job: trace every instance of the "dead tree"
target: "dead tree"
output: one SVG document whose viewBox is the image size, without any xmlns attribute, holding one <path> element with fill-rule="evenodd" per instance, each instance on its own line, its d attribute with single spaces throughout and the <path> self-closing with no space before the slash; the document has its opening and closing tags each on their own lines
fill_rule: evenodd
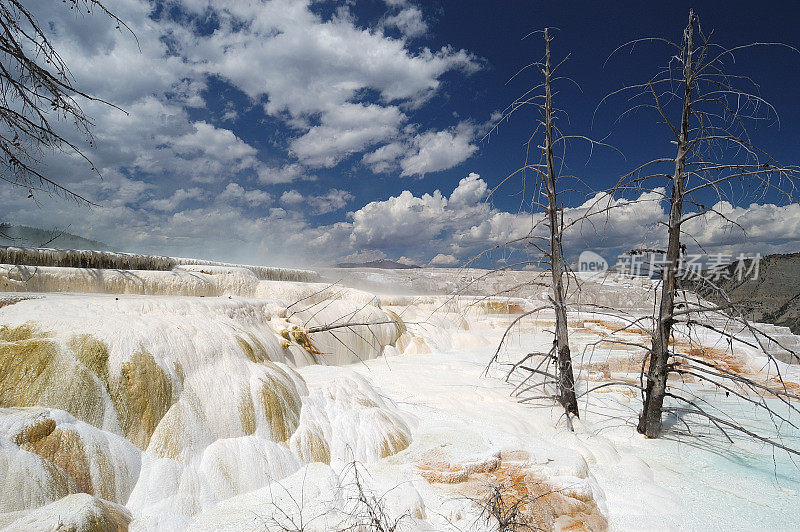
<svg viewBox="0 0 800 532">
<path fill-rule="evenodd" d="M 679 43 L 660 38 L 640 39 L 622 46 L 617 50 L 645 41 L 665 42 L 673 54 L 666 67 L 645 83 L 625 87 L 605 97 L 624 94 L 636 103 L 623 114 L 636 109 L 650 108 L 668 129 L 675 151 L 670 156 L 649 161 L 622 177 L 613 193 L 635 190 L 655 191 L 660 185 L 665 187 L 664 199 L 669 201 L 669 214 L 664 222 L 667 232 L 665 249 L 661 250 L 660 279 L 647 359 L 643 365 L 643 407 L 636 430 L 650 439 L 658 437 L 662 430 L 662 413 L 680 412 L 704 417 L 721 430 L 732 429 L 753 436 L 741 424 L 710 413 L 696 399 L 671 388 L 668 378 L 673 375 L 678 379 L 689 376 L 717 386 L 746 400 L 750 391 L 757 390 L 760 398 L 754 402 L 773 416 L 777 414 L 763 399 L 765 395 L 787 402 L 795 397 L 782 385 L 777 388 L 765 387 L 754 380 L 725 370 L 718 364 L 677 350 L 681 336 L 691 339 L 693 328 L 712 331 L 727 337 L 733 346 L 739 340 L 706 318 L 721 313 L 755 335 L 754 345 L 768 356 L 780 378 L 779 367 L 759 337 L 740 309 L 729 300 L 723 305 L 710 305 L 687 296 L 679 282 L 686 278 L 722 291 L 685 263 L 686 243 L 698 243 L 684 229 L 686 222 L 699 217 L 720 217 L 735 227 L 736 223 L 709 203 L 731 198 L 734 186 L 757 189 L 760 194 L 776 193 L 793 202 L 793 191 L 799 176 L 797 167 L 782 165 L 752 142 L 746 125 L 761 114 L 775 112 L 771 105 L 757 93 L 757 86 L 749 77 L 728 73 L 729 65 L 738 51 L 758 46 L 784 46 L 776 43 L 754 43 L 726 49 L 711 42 L 712 33 L 704 34 L 696 15 L 690 9 L 688 22 Z M 778 442 L 755 435 L 759 439 L 784 449 Z"/>
<path fill-rule="evenodd" d="M 83 159 L 97 176 L 101 175 L 82 147 L 59 130 L 56 124 L 62 121 L 72 122 L 75 130 L 84 137 L 90 148 L 95 145 L 91 130 L 93 123 L 80 106 L 79 100 L 99 102 L 120 109 L 110 103 L 87 94 L 78 87 L 67 65 L 49 39 L 47 33 L 30 9 L 21 0 L 5 0 L 0 3 L 0 169 L 0 178 L 12 185 L 26 190 L 29 198 L 35 199 L 34 191 L 41 190 L 84 203 L 91 203 L 88 199 L 60 184 L 43 169 L 45 152 L 59 152 L 76 155 Z M 63 8 L 77 16 L 89 15 L 98 11 L 118 28 L 131 29 L 99 0 L 63 0 Z"/>
<path fill-rule="evenodd" d="M 545 133 L 544 156 L 546 160 L 546 173 L 536 169 L 543 180 L 547 201 L 547 220 L 546 225 L 549 230 L 549 242 L 548 255 L 550 260 L 552 284 L 552 301 L 556 318 L 555 346 L 556 350 L 558 400 L 568 414 L 579 415 L 575 389 L 575 383 L 571 358 L 567 325 L 567 310 L 565 296 L 564 280 L 566 269 L 562 246 L 563 238 L 563 209 L 559 209 L 558 200 L 556 168 L 554 159 L 553 130 L 552 78 L 554 70 L 551 66 L 550 37 L 547 29 L 544 30 L 546 53 L 543 71 L 545 90 L 545 100 L 542 112 Z"/>
<path fill-rule="evenodd" d="M 564 408 L 568 420 L 570 415 L 579 416 L 571 352 L 570 352 L 566 302 L 569 267 L 564 257 L 563 242 L 566 229 L 575 224 L 578 220 L 565 220 L 563 206 L 560 202 L 561 183 L 564 153 L 569 140 L 580 139 L 596 144 L 585 136 L 564 135 L 556 124 L 557 116 L 560 111 L 553 105 L 553 82 L 562 78 L 555 75 L 570 55 L 554 66 L 551 57 L 551 43 L 553 39 L 548 28 L 542 31 L 546 50 L 543 59 L 527 66 L 537 69 L 542 81 L 526 92 L 507 109 L 501 120 L 506 120 L 519 109 L 532 105 L 538 112 L 536 125 L 526 144 L 526 159 L 523 166 L 504 180 L 502 184 L 516 174 L 521 174 L 524 182 L 528 173 L 533 174 L 536 185 L 545 199 L 541 202 L 536 194 L 530 201 L 534 222 L 529 235 L 504 245 L 528 244 L 542 257 L 541 263 L 550 268 L 550 287 L 549 302 L 555 314 L 554 343 L 549 353 L 532 353 L 511 367 L 511 372 L 521 370 L 544 377 L 540 385 L 555 384 L 555 393 L 551 396 Z M 536 357 L 543 357 L 542 363 L 535 367 L 525 365 L 527 361 Z M 554 363 L 554 372 L 550 370 L 550 364 Z M 557 155 L 562 164 L 556 164 Z M 496 360 L 500 347 L 492 360 Z"/>
</svg>

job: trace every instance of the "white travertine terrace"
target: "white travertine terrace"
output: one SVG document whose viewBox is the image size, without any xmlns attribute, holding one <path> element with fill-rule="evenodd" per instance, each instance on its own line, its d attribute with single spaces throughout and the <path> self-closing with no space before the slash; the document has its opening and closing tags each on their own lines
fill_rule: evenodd
<svg viewBox="0 0 800 532">
<path fill-rule="evenodd" d="M 622 387 L 604 387 L 569 434 L 548 402 L 517 404 L 497 367 L 486 378 L 481 375 L 504 330 L 517 315 L 543 305 L 547 294 L 536 284 L 523 297 L 490 296 L 488 287 L 471 282 L 485 271 L 336 271 L 328 283 L 311 274 L 305 282 L 264 279 L 247 267 L 215 264 L 185 264 L 167 271 L 6 265 L 0 271 L 0 367 L 0 474 L 5 488 L 0 495 L 0 529 L 226 530 L 271 529 L 303 516 L 311 531 L 353 527 L 354 466 L 366 488 L 380 496 L 389 515 L 404 516 L 402 530 L 480 527 L 480 510 L 471 501 L 487 480 L 514 473 L 559 493 L 547 503 L 546 528 L 706 528 L 714 506 L 731 503 L 728 485 L 739 483 L 736 518 L 755 525 L 754 507 L 792 508 L 797 493 L 776 489 L 770 479 L 771 453 L 741 443 L 745 466 L 719 462 L 702 494 L 692 495 L 708 457 L 670 441 L 644 442 L 618 421 L 637 409 L 637 395 Z M 645 313 L 652 300 L 651 281 L 612 276 L 586 282 L 571 304 L 596 304 L 608 309 L 601 314 L 585 310 L 569 314 L 580 389 L 608 380 L 635 378 L 634 349 L 596 344 L 622 322 L 612 312 Z M 552 312 L 543 311 L 520 322 L 500 358 L 507 363 L 532 350 L 546 350 L 551 342 Z M 499 292 L 542 274 L 509 271 L 492 279 L 490 289 Z M 741 367 L 757 375 L 765 360 L 752 350 L 741 349 Z M 789 382 L 800 382 L 800 366 L 780 365 Z M 790 511 L 774 510 L 763 526 L 772 527 Z M 450 293 L 466 279 L 468 295 Z M 712 347 L 720 340 L 710 333 L 700 340 Z M 794 487 L 797 475 L 781 478 Z"/>
</svg>

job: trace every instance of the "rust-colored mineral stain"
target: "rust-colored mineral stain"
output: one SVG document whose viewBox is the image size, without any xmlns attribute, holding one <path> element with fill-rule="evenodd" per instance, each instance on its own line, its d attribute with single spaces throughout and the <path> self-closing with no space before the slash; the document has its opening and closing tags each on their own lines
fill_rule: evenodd
<svg viewBox="0 0 800 532">
<path fill-rule="evenodd" d="M 516 511 L 515 525 L 509 530 L 577 530 L 604 531 L 608 529 L 608 522 L 591 495 L 577 490 L 557 489 L 550 484 L 527 462 L 528 454 L 523 451 L 505 452 L 495 460 L 490 459 L 470 462 L 449 462 L 438 449 L 424 455 L 422 461 L 416 465 L 419 474 L 439 487 L 473 499 L 482 506 L 493 506 L 493 510 L 503 516 Z"/>
</svg>

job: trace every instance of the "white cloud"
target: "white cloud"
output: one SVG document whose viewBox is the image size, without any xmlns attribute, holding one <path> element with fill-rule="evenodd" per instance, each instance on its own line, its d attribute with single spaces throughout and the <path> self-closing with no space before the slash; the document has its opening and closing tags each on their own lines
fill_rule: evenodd
<svg viewBox="0 0 800 532">
<path fill-rule="evenodd" d="M 369 89 L 378 91 L 382 100 L 388 102 L 424 98 L 439 87 L 439 76 L 450 70 L 459 69 L 470 72 L 480 67 L 476 59 L 464 50 L 455 51 L 447 47 L 435 52 L 425 48 L 414 54 L 407 49 L 404 42 L 386 37 L 379 32 L 357 27 L 349 17 L 335 17 L 330 20 L 323 20 L 309 10 L 309 2 L 300 0 L 275 0 L 271 2 L 244 2 L 228 3 L 221 9 L 215 4 L 209 5 L 220 22 L 220 28 L 208 37 L 190 36 L 184 50 L 189 59 L 228 79 L 253 98 L 268 94 L 267 112 L 274 114 L 286 111 L 295 116 L 326 112 L 353 100 L 360 90 Z"/>
<path fill-rule="evenodd" d="M 232 131 L 225 129 L 219 129 L 203 121 L 193 123 L 194 131 L 172 140 L 173 150 L 180 155 L 203 154 L 225 163 L 234 163 L 240 167 L 246 165 L 255 165 L 256 150 L 235 136 Z"/>
<path fill-rule="evenodd" d="M 364 251 L 360 251 L 341 257 L 337 262 L 344 263 L 358 263 L 369 262 L 384 259 L 388 256 L 385 253 L 379 250 L 366 250 Z"/>
<path fill-rule="evenodd" d="M 402 169 L 401 176 L 423 176 L 427 173 L 449 169 L 465 161 L 479 148 L 472 143 L 474 136 L 474 127 L 467 123 L 462 123 L 451 131 L 429 131 L 416 136 L 412 141 L 413 151 L 403 158 L 400 163 Z"/>
<path fill-rule="evenodd" d="M 62 183 L 95 201 L 136 211 L 141 232 L 159 233 L 162 229 L 161 215 L 191 205 L 194 209 L 217 208 L 215 200 L 246 207 L 269 209 L 272 199 L 267 190 L 245 188 L 246 182 L 270 185 L 317 179 L 307 166 L 331 167 L 352 154 L 376 173 L 395 169 L 409 146 L 418 159 L 426 156 L 412 137 L 421 127 L 408 114 L 441 90 L 441 76 L 454 70 L 469 73 L 482 67 L 480 60 L 465 50 L 410 48 L 404 40 L 387 36 L 380 27 L 364 28 L 344 8 L 328 19 L 316 14 L 311 0 L 215 3 L 202 0 L 171 0 L 168 5 L 220 23 L 212 34 L 204 34 L 184 18 L 177 22 L 164 13 L 154 20 L 152 3 L 144 0 L 118 0 L 112 8 L 132 28 L 136 38 L 123 29 L 118 31 L 103 15 L 72 17 L 59 2 L 32 3 L 42 25 L 51 28 L 53 41 L 83 90 L 124 107 L 125 113 L 95 102 L 85 102 L 84 109 L 95 120 L 96 147 L 89 153 L 105 180 L 87 179 L 89 166 L 75 158 L 45 154 L 47 165 L 58 172 Z M 254 105 L 260 111 L 262 105 L 271 118 L 295 132 L 289 142 L 268 138 L 269 153 L 262 153 L 261 143 L 245 141 L 232 124 L 239 124 Z M 223 100 L 213 114 L 204 108 L 209 75 L 226 80 L 252 98 L 248 105 Z M 310 213 L 321 214 L 344 208 L 353 198 L 346 192 L 333 188 L 327 193 L 305 199 Z M 391 7 L 392 22 L 411 35 L 426 24 L 422 12 L 406 2 Z M 268 216 L 284 216 L 287 212 L 275 206 Z M 71 124 L 58 126 L 69 133 Z M 202 190 L 190 183 L 202 183 Z"/>
<path fill-rule="evenodd" d="M 184 35 L 187 30 L 173 23 L 149 19 L 152 7 L 147 1 L 121 0 L 110 7 L 131 27 L 136 37 L 123 28 L 119 30 L 101 13 L 78 17 L 60 2 L 40 2 L 32 6 L 42 25 L 50 28 L 54 45 L 68 65 L 77 85 L 81 90 L 122 107 L 124 112 L 94 101 L 81 101 L 85 113 L 94 120 L 95 147 L 87 152 L 104 176 L 123 169 L 128 173 L 140 172 L 191 177 L 205 182 L 217 179 L 223 170 L 228 173 L 256 167 L 255 150 L 229 131 L 217 128 L 205 121 L 192 121 L 185 109 L 204 107 L 205 74 L 199 74 L 194 66 L 172 51 L 169 42 L 173 34 Z M 48 153 L 48 167 L 57 169 L 66 185 L 86 180 L 88 165 Z M 82 147 L 82 141 L 67 121 L 58 125 L 59 131 Z M 171 192 L 173 187 L 164 187 Z"/>
<path fill-rule="evenodd" d="M 362 162 L 367 166 L 375 173 L 386 173 L 398 166 L 397 161 L 402 154 L 406 151 L 406 147 L 397 141 L 383 146 L 370 153 L 365 154 L 362 158 Z"/>
<path fill-rule="evenodd" d="M 403 9 L 397 13 L 385 18 L 385 25 L 391 27 L 395 27 L 401 31 L 406 37 L 412 38 L 420 36 L 426 33 L 428 27 L 426 23 L 423 19 L 422 12 L 417 6 L 411 6 Z"/>
<path fill-rule="evenodd" d="M 437 263 L 444 265 L 445 256 L 452 256 L 459 262 L 493 246 L 529 236 L 544 236 L 546 232 L 541 213 L 533 218 L 530 213 L 514 213 L 493 209 L 484 201 L 488 191 L 487 183 L 473 172 L 460 181 L 448 198 L 439 191 L 418 196 L 407 191 L 383 201 L 372 202 L 349 215 L 352 220 L 351 230 L 348 236 L 350 246 L 354 249 L 370 249 L 416 251 L 420 256 L 434 257 L 438 255 Z M 644 193 L 635 202 L 598 195 L 577 206 L 564 210 L 567 224 L 589 213 L 595 213 L 587 222 L 573 224 L 567 231 L 564 243 L 568 250 L 630 248 L 657 245 L 663 232 L 657 223 L 665 214 L 661 200 L 663 191 Z M 521 242 L 509 248 L 527 252 L 525 243 Z M 609 208 L 605 214 L 599 214 L 602 209 Z"/>
<path fill-rule="evenodd" d="M 352 239 L 356 247 L 371 247 L 395 249 L 412 246 L 416 242 L 433 240 L 443 229 L 443 223 L 446 219 L 445 209 L 447 200 L 438 190 L 431 194 L 424 194 L 417 198 L 408 191 L 403 191 L 400 195 L 384 201 L 369 203 L 351 215 L 353 222 Z"/>
<path fill-rule="evenodd" d="M 255 100 L 267 95 L 266 112 L 283 120 L 292 127 L 304 130 L 303 134 L 290 142 L 290 149 L 301 161 L 312 166 L 331 167 L 349 155 L 363 150 L 376 143 L 398 137 L 400 124 L 407 118 L 397 108 L 397 103 L 417 108 L 439 90 L 443 73 L 454 70 L 470 73 L 482 68 L 481 62 L 465 50 L 454 50 L 446 46 L 437 51 L 424 48 L 415 52 L 410 51 L 403 40 L 390 38 L 380 31 L 358 27 L 347 11 L 340 8 L 332 19 L 325 20 L 310 11 L 309 2 L 301 0 L 274 0 L 270 2 L 242 2 L 205 6 L 219 19 L 219 27 L 211 36 L 200 36 L 186 32 L 174 32 L 187 61 L 199 71 L 222 76 Z M 425 29 L 421 11 L 414 7 L 407 7 L 393 15 L 392 21 L 410 35 Z M 365 91 L 378 96 L 368 103 L 360 100 Z"/>
<path fill-rule="evenodd" d="M 697 238 L 707 249 L 725 253 L 733 253 L 744 248 L 749 252 L 758 252 L 767 253 L 785 251 L 797 251 L 800 240 L 800 205 L 795 203 L 781 206 L 773 204 L 752 204 L 747 207 L 736 207 L 727 202 L 720 202 L 713 206 L 713 210 L 725 216 L 725 218 L 712 212 L 685 222 L 684 230 Z"/>
<path fill-rule="evenodd" d="M 401 264 L 413 266 L 419 265 L 416 263 L 418 262 L 413 259 L 405 256 L 401 256 L 401 257 L 397 259 L 397 262 Z"/>
<path fill-rule="evenodd" d="M 440 253 L 431 259 L 430 264 L 434 266 L 454 266 L 459 264 L 459 260 L 455 256 L 447 254 L 448 255 Z"/>
<path fill-rule="evenodd" d="M 361 28 L 344 10 L 327 20 L 313 13 L 307 0 L 281 0 L 219 4 L 193 1 L 175 2 L 180 8 L 219 20 L 219 28 L 211 35 L 198 34 L 191 25 L 174 22 L 167 17 L 151 20 L 152 5 L 142 0 L 121 0 L 112 7 L 132 28 L 137 38 L 124 30 L 117 31 L 103 15 L 70 17 L 59 3 L 35 4 L 37 16 L 53 29 L 53 40 L 83 90 L 124 107 L 129 116 L 92 102 L 86 104 L 86 112 L 96 118 L 97 149 L 92 152 L 93 159 L 103 174 L 123 168 L 152 174 L 181 175 L 203 182 L 228 179 L 233 172 L 254 171 L 262 184 L 284 183 L 312 177 L 301 166 L 288 162 L 271 167 L 259 162 L 256 150 L 230 131 L 205 120 L 192 121 L 185 109 L 203 107 L 207 75 L 221 76 L 256 100 L 267 97 L 266 111 L 289 126 L 301 128 L 301 134 L 289 143 L 289 150 L 311 166 L 332 167 L 347 156 L 402 136 L 401 127 L 408 119 L 397 105 L 417 106 L 439 90 L 441 75 L 452 70 L 471 72 L 481 67 L 479 61 L 464 50 L 409 50 L 403 41 L 384 36 L 380 30 Z M 82 179 L 87 170 L 74 162 L 60 160 L 52 166 L 73 166 L 64 178 L 67 184 Z M 240 113 L 227 102 L 221 121 L 233 121 Z M 396 14 L 409 10 L 408 21 L 413 20 L 413 8 L 405 7 Z M 376 96 L 362 101 L 365 92 Z"/>
<path fill-rule="evenodd" d="M 471 172 L 468 176 L 460 180 L 459 184 L 449 198 L 449 204 L 451 208 L 456 207 L 468 207 L 481 201 L 487 194 L 487 186 L 486 182 L 482 180 L 478 174 Z"/>
<path fill-rule="evenodd" d="M 234 109 L 227 109 L 224 113 L 221 118 L 221 121 L 226 122 L 231 122 L 236 120 L 239 116 L 238 112 Z"/>
<path fill-rule="evenodd" d="M 261 166 L 257 173 L 259 182 L 263 184 L 279 184 L 288 183 L 299 180 L 315 180 L 315 177 L 307 174 L 306 170 L 300 164 L 287 164 L 280 167 Z"/>
<path fill-rule="evenodd" d="M 307 205 L 311 206 L 312 212 L 314 214 L 320 215 L 344 208 L 353 198 L 352 194 L 346 191 L 337 189 L 330 189 L 326 194 L 315 196 L 304 196 L 296 190 L 289 190 L 283 193 L 280 199 L 281 203 L 294 208 Z"/>
<path fill-rule="evenodd" d="M 217 197 L 217 200 L 221 202 L 242 204 L 251 207 L 255 207 L 269 205 L 272 201 L 271 195 L 262 190 L 257 189 L 247 190 L 237 183 L 231 182 L 226 187 Z"/>
<path fill-rule="evenodd" d="M 405 115 L 395 106 L 384 107 L 373 104 L 368 105 L 345 103 L 322 115 L 321 124 L 313 127 L 302 136 L 291 141 L 290 146 L 291 151 L 304 164 L 314 167 L 333 167 L 348 155 L 362 151 L 367 147 L 397 135 L 400 124 L 406 119 Z"/>
<path fill-rule="evenodd" d="M 353 195 L 346 191 L 337 189 L 331 189 L 324 195 L 312 197 L 310 202 L 316 214 L 324 214 L 344 208 L 353 198 Z"/>
<path fill-rule="evenodd" d="M 176 190 L 171 197 L 151 200 L 145 204 L 146 206 L 155 210 L 164 212 L 175 211 L 181 203 L 189 199 L 199 199 L 204 198 L 206 194 L 202 189 L 195 187 L 188 189 L 181 188 Z"/>
<path fill-rule="evenodd" d="M 288 190 L 283 193 L 280 198 L 281 203 L 289 205 L 296 205 L 302 203 L 304 200 L 304 196 L 296 190 Z"/>
<path fill-rule="evenodd" d="M 665 219 L 664 189 L 660 188 L 650 192 L 643 192 L 634 200 L 623 198 L 612 198 L 603 193 L 598 193 L 578 206 L 565 209 L 564 214 L 567 224 L 587 216 L 585 220 L 575 223 L 566 230 L 565 241 L 571 247 L 579 251 L 586 249 L 606 249 L 621 248 L 625 251 L 636 248 L 651 248 L 661 246 L 667 232 L 659 222 Z"/>
<path fill-rule="evenodd" d="M 213 34 L 200 33 L 190 20 L 173 21 L 165 14 L 154 20 L 152 3 L 144 0 L 117 0 L 112 9 L 131 26 L 139 41 L 124 30 L 118 31 L 102 16 L 71 17 L 58 2 L 32 3 L 40 20 L 53 31 L 53 40 L 83 90 L 124 107 L 127 114 L 95 102 L 86 102 L 83 109 L 95 120 L 96 147 L 90 153 L 104 180 L 86 177 L 88 167 L 77 159 L 45 155 L 69 187 L 101 204 L 89 211 L 43 197 L 38 210 L 23 195 L 3 196 L 0 205 L 10 222 L 67 227 L 132 251 L 193 254 L 232 260 L 275 261 L 292 250 L 309 250 L 310 258 L 320 259 L 354 252 L 354 223 L 340 222 L 316 228 L 308 223 L 307 215 L 328 213 L 344 208 L 354 199 L 349 192 L 334 187 L 318 195 L 290 191 L 280 196 L 280 207 L 274 205 L 268 186 L 315 179 L 306 166 L 332 166 L 352 154 L 378 172 L 383 165 L 397 164 L 409 145 L 416 155 L 420 147 L 410 138 L 424 126 L 414 123 L 411 113 L 442 89 L 442 75 L 454 71 L 471 73 L 483 66 L 471 53 L 446 46 L 437 49 L 409 48 L 405 40 L 387 36 L 380 27 L 364 28 L 344 8 L 328 19 L 316 14 L 311 0 L 212 3 L 204 0 L 171 1 L 167 4 L 220 22 Z M 240 124 L 255 105 L 259 113 L 263 107 L 270 119 L 289 128 L 295 138 L 286 143 L 271 137 L 248 142 L 232 124 Z M 213 113 L 204 108 L 209 76 L 220 77 L 253 99 L 247 105 L 221 101 Z M 393 23 L 410 37 L 426 24 L 422 12 L 409 4 L 392 7 Z"/>
<path fill-rule="evenodd" d="M 486 189 L 486 184 L 474 172 L 462 180 L 448 199 L 439 190 L 417 197 L 407 190 L 395 197 L 391 197 L 385 201 L 371 202 L 359 210 L 349 214 L 353 221 L 351 241 L 357 246 L 393 249 L 412 246 L 416 242 L 434 240 L 445 231 L 461 231 L 473 224 L 481 222 L 489 213 L 488 205 L 480 202 Z"/>
<path fill-rule="evenodd" d="M 59 2 L 31 2 L 30 7 L 43 26 L 51 29 L 57 49 L 81 89 L 90 94 L 97 94 L 125 108 L 143 97 L 170 93 L 176 102 L 193 106 L 203 101 L 198 94 L 204 87 L 203 81 L 193 75 L 194 68 L 180 57 L 170 53 L 165 35 L 185 32 L 179 26 L 165 22 L 155 23 L 149 17 L 152 7 L 149 2 L 134 0 L 118 0 L 108 7 L 129 25 L 135 36 L 123 28 L 116 30 L 114 23 L 98 11 L 90 15 L 78 15 Z"/>
<path fill-rule="evenodd" d="M 75 232 L 131 251 L 194 256 L 224 260 L 300 266 L 325 265 L 343 261 L 345 256 L 367 260 L 396 256 L 414 257 L 416 263 L 455 264 L 448 256 L 462 263 L 484 249 L 531 233 L 533 221 L 530 215 L 493 209 L 483 200 L 486 183 L 474 173 L 463 178 L 448 197 L 438 191 L 417 196 L 408 191 L 383 201 L 372 202 L 350 214 L 351 221 L 315 226 L 293 203 L 327 202 L 331 207 L 352 200 L 336 188 L 318 196 L 305 196 L 297 191 L 288 191 L 280 198 L 284 208 L 271 207 L 261 191 L 249 189 L 237 183 L 228 183 L 216 200 L 208 204 L 209 192 L 200 187 L 177 189 L 162 202 L 152 185 L 112 173 L 100 185 L 101 207 L 87 209 L 44 197 L 40 209 L 23 197 L 2 197 L 5 216 L 16 223 L 38 226 L 46 215 L 47 226 L 81 228 Z M 568 222 L 610 203 L 613 207 L 606 216 L 596 215 L 593 224 L 576 225 L 568 232 L 564 247 L 568 253 L 594 249 L 613 263 L 612 249 L 626 250 L 644 244 L 651 248 L 663 244 L 663 231 L 657 223 L 666 218 L 666 205 L 657 193 L 645 193 L 636 202 L 599 195 L 564 211 Z M 748 229 L 748 239 L 742 243 L 741 233 L 719 220 L 697 218 L 686 226 L 711 253 L 741 251 L 767 253 L 796 251 L 800 246 L 800 207 L 768 204 L 734 208 L 721 203 L 715 207 Z"/>
</svg>

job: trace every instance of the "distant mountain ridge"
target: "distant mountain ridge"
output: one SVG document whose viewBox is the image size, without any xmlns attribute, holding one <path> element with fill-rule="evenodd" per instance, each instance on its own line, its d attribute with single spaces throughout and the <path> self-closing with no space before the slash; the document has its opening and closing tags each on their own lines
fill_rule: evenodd
<svg viewBox="0 0 800 532">
<path fill-rule="evenodd" d="M 372 260 L 374 261 L 355 263 L 338 263 L 335 267 L 342 268 L 370 268 L 393 269 L 410 269 L 421 268 L 421 266 L 410 264 L 406 264 L 386 259 Z"/>
<path fill-rule="evenodd" d="M 61 231 L 57 229 L 49 230 L 21 225 L 14 225 L 7 223 L 0 223 L 0 245 L 19 247 L 45 247 L 55 249 L 78 249 L 100 251 L 120 251 L 115 248 L 99 241 L 89 239 L 73 234 Z"/>
</svg>

